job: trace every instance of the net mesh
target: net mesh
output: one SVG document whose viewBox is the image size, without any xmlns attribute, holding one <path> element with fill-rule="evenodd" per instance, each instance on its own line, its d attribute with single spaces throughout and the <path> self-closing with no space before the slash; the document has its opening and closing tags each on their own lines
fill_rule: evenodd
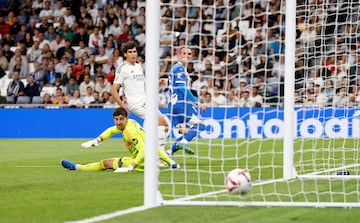
<svg viewBox="0 0 360 223">
<path fill-rule="evenodd" d="M 260 1 L 220 0 L 216 1 L 162 1 L 160 37 L 162 92 L 165 96 L 166 82 L 171 66 L 177 61 L 179 49 L 184 46 L 191 47 L 194 57 L 187 70 L 192 79 L 192 91 L 199 101 L 207 106 L 207 112 L 202 115 L 208 128 L 189 144 L 197 154 L 188 155 L 179 151 L 173 158 L 182 165 L 182 170 L 174 171 L 163 170 L 160 176 L 160 192 L 165 200 L 226 201 L 247 201 L 269 203 L 287 202 L 292 203 L 335 203 L 340 202 L 342 206 L 359 202 L 359 186 L 358 173 L 360 134 L 360 83 L 359 64 L 360 60 L 359 9 L 359 1 L 296 1 L 296 27 L 285 27 L 285 1 Z M 294 105 L 295 121 L 293 126 L 284 126 L 284 78 L 287 74 L 285 67 L 285 28 L 292 28 L 296 30 L 295 56 L 295 80 Z M 252 191 L 244 196 L 230 196 L 225 189 L 224 180 L 227 173 L 236 167 L 249 170 L 253 183 Z M 296 129 L 294 138 L 294 170 L 298 179 L 283 180 L 283 135 L 288 127 Z M 163 106 L 168 102 L 163 95 Z"/>
</svg>

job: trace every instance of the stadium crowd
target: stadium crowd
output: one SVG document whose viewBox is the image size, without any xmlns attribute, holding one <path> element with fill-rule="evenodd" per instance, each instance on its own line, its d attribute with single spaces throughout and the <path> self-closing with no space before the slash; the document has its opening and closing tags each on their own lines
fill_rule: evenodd
<svg viewBox="0 0 360 223">
<path fill-rule="evenodd" d="M 9 0 L 0 2 L 0 34 L 1 38 L 0 61 L 0 87 L 3 103 L 35 103 L 71 107 L 116 107 L 110 91 L 114 79 L 116 67 L 124 61 L 120 47 L 127 41 L 136 41 L 138 45 L 139 63 L 144 66 L 145 60 L 145 33 L 153 30 L 146 27 L 145 14 L 146 5 L 145 0 L 81 0 L 77 1 L 65 0 Z M 167 107 L 167 79 L 170 68 L 176 62 L 179 49 L 186 45 L 192 48 L 194 57 L 187 70 L 192 80 L 191 89 L 201 102 L 210 107 L 257 107 L 282 106 L 284 93 L 285 59 L 285 1 L 271 0 L 161 0 L 160 49 L 160 74 L 159 87 L 160 107 Z M 295 103 L 299 106 L 360 106 L 360 55 L 359 2 L 347 0 L 326 2 L 322 0 L 297 0 L 296 43 Z M 21 101 L 28 97 L 29 101 Z"/>
</svg>

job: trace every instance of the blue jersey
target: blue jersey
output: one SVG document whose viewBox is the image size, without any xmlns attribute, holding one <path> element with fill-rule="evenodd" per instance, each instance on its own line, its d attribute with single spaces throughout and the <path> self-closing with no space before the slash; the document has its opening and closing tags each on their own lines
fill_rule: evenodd
<svg viewBox="0 0 360 223">
<path fill-rule="evenodd" d="M 197 110 L 195 106 L 199 101 L 195 98 L 190 89 L 190 78 L 184 66 L 179 62 L 172 67 L 169 76 L 168 84 L 169 90 L 169 102 L 168 109 L 171 116 L 171 122 L 174 126 L 180 123 L 184 123 L 189 121 L 193 115 L 197 116 L 198 114 Z"/>
<path fill-rule="evenodd" d="M 173 105 L 179 103 L 187 103 L 191 102 L 195 104 L 199 103 L 190 90 L 190 78 L 184 66 L 179 62 L 178 62 L 171 68 L 168 84 L 169 89 L 170 103 Z"/>
</svg>

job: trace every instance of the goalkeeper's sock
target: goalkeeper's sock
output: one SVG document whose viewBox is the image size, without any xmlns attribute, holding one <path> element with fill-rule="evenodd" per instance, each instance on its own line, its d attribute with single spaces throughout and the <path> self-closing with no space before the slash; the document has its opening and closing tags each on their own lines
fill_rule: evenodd
<svg viewBox="0 0 360 223">
<path fill-rule="evenodd" d="M 106 169 L 103 163 L 103 161 L 98 162 L 92 163 L 91 163 L 83 165 L 79 164 L 76 164 L 76 168 L 77 170 L 90 171 L 98 171 Z"/>
</svg>

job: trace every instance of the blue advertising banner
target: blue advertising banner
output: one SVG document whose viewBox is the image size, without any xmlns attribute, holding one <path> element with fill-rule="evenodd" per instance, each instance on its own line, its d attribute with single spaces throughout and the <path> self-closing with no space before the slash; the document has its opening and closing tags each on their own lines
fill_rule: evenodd
<svg viewBox="0 0 360 223">
<path fill-rule="evenodd" d="M 18 109 L 0 109 L 0 138 L 93 138 L 97 136 L 106 128 L 113 125 L 112 115 L 113 109 L 53 109 L 22 108 Z M 208 109 L 206 113 L 201 114 L 207 127 L 205 131 L 201 133 L 200 137 L 205 138 L 281 138 L 284 134 L 284 117 L 283 108 L 216 108 Z M 323 137 L 335 138 L 360 137 L 360 108 L 349 108 L 345 109 L 341 108 L 297 108 L 295 111 L 295 117 L 296 137 L 312 138 Z M 132 115 L 130 117 L 136 119 L 142 124 L 142 120 Z M 177 136 L 174 130 L 169 137 Z"/>
</svg>

